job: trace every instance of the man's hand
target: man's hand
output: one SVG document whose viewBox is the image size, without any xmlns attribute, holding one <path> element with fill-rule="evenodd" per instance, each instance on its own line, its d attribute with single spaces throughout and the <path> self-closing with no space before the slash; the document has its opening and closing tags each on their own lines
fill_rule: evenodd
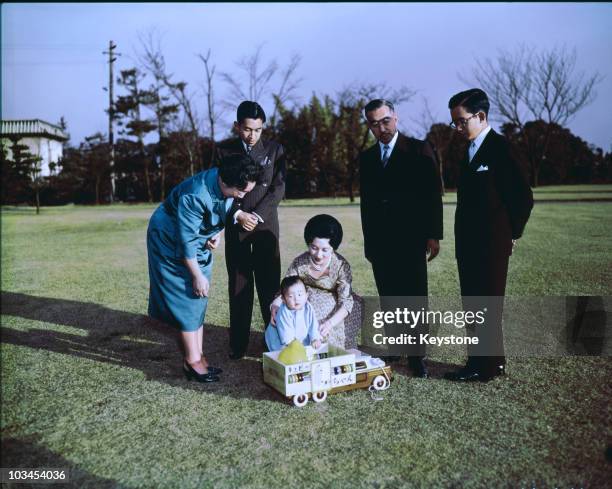
<svg viewBox="0 0 612 489">
<path fill-rule="evenodd" d="M 512 239 L 512 247 L 511 252 L 510 254 L 512 255 L 514 251 L 518 244 L 518 239 Z"/>
<path fill-rule="evenodd" d="M 259 221 L 257 217 L 254 214 L 242 211 L 236 218 L 236 220 L 243 229 L 247 231 L 251 231 L 255 228 Z"/>
<path fill-rule="evenodd" d="M 219 246 L 221 239 L 221 232 L 219 232 L 219 233 L 209 239 L 206 244 L 206 248 L 210 250 L 214 250 L 215 249 Z"/>
<path fill-rule="evenodd" d="M 318 340 L 313 340 L 311 346 L 316 349 L 319 349 L 321 345 L 321 341 L 317 339 Z"/>
<path fill-rule="evenodd" d="M 208 296 L 209 288 L 209 280 L 201 273 L 193 277 L 192 283 L 194 294 L 198 297 L 204 297 Z"/>
<path fill-rule="evenodd" d="M 439 254 L 440 248 L 439 240 L 435 239 L 428 239 L 427 241 L 426 250 L 427 248 L 426 255 L 428 256 L 427 261 L 429 262 L 431 261 Z"/>
</svg>

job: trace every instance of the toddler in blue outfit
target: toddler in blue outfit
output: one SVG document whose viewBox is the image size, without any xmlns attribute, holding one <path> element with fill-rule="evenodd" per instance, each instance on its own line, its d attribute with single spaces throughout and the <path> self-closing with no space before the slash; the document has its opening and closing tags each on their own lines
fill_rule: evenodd
<svg viewBox="0 0 612 489">
<path fill-rule="evenodd" d="M 283 303 L 278 310 L 276 316 L 276 325 L 268 324 L 265 333 L 265 340 L 269 351 L 281 350 L 295 339 L 306 345 L 310 345 L 318 349 L 321 345 L 319 330 L 319 324 L 312 307 L 307 300 L 308 296 L 304 284 L 298 276 L 290 276 L 283 279 L 281 283 L 281 294 L 283 298 Z"/>
</svg>

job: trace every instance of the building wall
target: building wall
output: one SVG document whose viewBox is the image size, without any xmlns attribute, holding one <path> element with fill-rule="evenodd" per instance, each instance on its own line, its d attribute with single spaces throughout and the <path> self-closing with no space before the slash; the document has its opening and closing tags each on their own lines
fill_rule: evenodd
<svg viewBox="0 0 612 489">
<path fill-rule="evenodd" d="M 43 137 L 24 137 L 19 140 L 19 144 L 26 145 L 30 153 L 34 155 L 42 158 L 40 164 L 41 176 L 49 176 L 51 173 L 49 166 L 49 162 L 57 163 L 63 155 L 63 146 L 61 142 Z M 12 143 L 8 138 L 2 138 L 2 145 L 4 146 L 8 160 L 12 159 L 12 153 L 11 149 Z M 56 174 L 61 168 L 56 168 L 54 172 Z"/>
</svg>

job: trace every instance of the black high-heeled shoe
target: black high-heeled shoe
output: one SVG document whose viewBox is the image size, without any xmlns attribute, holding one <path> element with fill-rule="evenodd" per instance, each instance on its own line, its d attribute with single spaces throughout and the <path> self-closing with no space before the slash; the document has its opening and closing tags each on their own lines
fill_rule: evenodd
<svg viewBox="0 0 612 489">
<path fill-rule="evenodd" d="M 195 380 L 199 382 L 204 383 L 216 382 L 220 380 L 218 376 L 213 374 L 209 371 L 208 373 L 204 374 L 199 373 L 191 367 L 188 363 L 184 363 L 183 367 L 183 371 L 188 381 L 189 380 Z"/>
<path fill-rule="evenodd" d="M 207 368 L 208 372 L 209 373 L 213 375 L 218 375 L 224 372 L 223 371 L 221 368 L 220 368 L 208 365 L 206 368 Z"/>
<path fill-rule="evenodd" d="M 223 371 L 221 368 L 220 368 L 208 365 L 206 368 L 207 368 L 208 372 L 209 373 L 213 375 L 218 375 L 224 372 Z M 202 361 L 207 363 L 207 361 L 205 357 L 203 355 L 202 357 Z"/>
</svg>

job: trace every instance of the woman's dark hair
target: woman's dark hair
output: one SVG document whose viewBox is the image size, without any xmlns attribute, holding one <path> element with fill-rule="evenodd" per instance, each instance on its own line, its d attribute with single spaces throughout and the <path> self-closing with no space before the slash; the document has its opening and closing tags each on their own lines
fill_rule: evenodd
<svg viewBox="0 0 612 489">
<path fill-rule="evenodd" d="M 237 188 L 243 191 L 247 186 L 249 182 L 254 182 L 258 181 L 261 171 L 261 166 L 256 163 L 249 155 L 239 153 L 227 155 L 222 161 L 219 170 L 219 175 L 221 179 L 227 186 Z"/>
<path fill-rule="evenodd" d="M 343 232 L 340 222 L 332 216 L 325 214 L 320 214 L 311 218 L 307 223 L 304 230 L 304 238 L 307 245 L 310 245 L 315 238 L 325 239 L 329 239 L 330 244 L 335 251 L 342 242 Z"/>
<path fill-rule="evenodd" d="M 293 286 L 299 283 L 303 283 L 299 276 L 288 276 L 283 279 L 280 284 L 281 294 L 284 296 L 288 289 Z"/>
<path fill-rule="evenodd" d="M 265 124 L 266 120 L 266 116 L 263 109 L 257 102 L 249 101 L 244 101 L 237 107 L 237 119 L 236 119 L 239 124 L 243 122 L 245 118 L 256 119 L 261 119 Z"/>
<path fill-rule="evenodd" d="M 484 91 L 478 88 L 475 88 L 460 92 L 453 96 L 449 101 L 448 108 L 451 110 L 458 106 L 462 106 L 470 113 L 475 114 L 480 111 L 482 111 L 488 116 L 490 105 L 489 99 Z"/>
</svg>

